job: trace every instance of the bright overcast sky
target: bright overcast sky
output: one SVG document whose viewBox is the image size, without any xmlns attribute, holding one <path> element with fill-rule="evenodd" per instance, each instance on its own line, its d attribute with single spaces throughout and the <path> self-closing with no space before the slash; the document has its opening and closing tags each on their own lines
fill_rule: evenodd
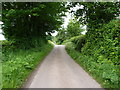
<svg viewBox="0 0 120 90">
<path fill-rule="evenodd" d="M 3 24 L 0 20 L 0 40 L 5 40 L 4 36 L 2 34 L 1 24 Z"/>
</svg>

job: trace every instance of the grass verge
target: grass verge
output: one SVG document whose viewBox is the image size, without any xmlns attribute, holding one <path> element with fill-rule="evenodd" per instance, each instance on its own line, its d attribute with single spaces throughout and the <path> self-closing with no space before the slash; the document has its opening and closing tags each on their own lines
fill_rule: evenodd
<svg viewBox="0 0 120 90">
<path fill-rule="evenodd" d="M 46 43 L 48 44 L 44 44 L 42 47 L 36 48 L 34 48 L 26 50 L 19 49 L 14 51 L 10 51 L 3 53 L 2 70 L 2 84 L 3 84 L 2 88 L 17 88 L 21 87 L 25 80 L 34 69 L 44 58 L 52 49 L 53 47 L 54 46 L 49 43 Z"/>
<path fill-rule="evenodd" d="M 91 56 L 87 56 L 75 50 L 73 50 L 75 49 L 71 47 L 73 46 L 68 45 L 70 46 L 66 46 L 66 49 L 68 53 L 79 65 L 83 67 L 83 69 L 91 75 L 96 81 L 100 83 L 103 88 L 106 88 L 110 90 L 119 90 L 120 86 L 119 88 L 119 78 L 118 71 L 119 73 L 119 68 L 110 62 L 106 61 L 102 61 L 98 63 L 94 61 L 96 60 Z"/>
</svg>

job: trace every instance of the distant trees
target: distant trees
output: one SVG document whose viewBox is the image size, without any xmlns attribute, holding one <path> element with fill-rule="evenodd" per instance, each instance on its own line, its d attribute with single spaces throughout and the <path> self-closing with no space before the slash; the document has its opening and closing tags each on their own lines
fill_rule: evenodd
<svg viewBox="0 0 120 90">
<path fill-rule="evenodd" d="M 1 4 L 3 9 L 2 15 L 3 19 L 2 19 L 4 23 L 3 28 L 4 33 L 5 37 L 9 40 L 14 40 L 14 41 L 19 43 L 30 42 L 32 39 L 37 38 L 46 38 L 46 32 L 50 33 L 53 32 L 59 28 L 63 21 L 61 17 L 65 15 L 66 8 L 65 7 L 65 3 L 59 2 L 26 2 L 5 2 Z"/>
<path fill-rule="evenodd" d="M 93 42 L 96 36 L 95 37 L 93 36 L 99 33 L 103 33 L 101 32 L 96 31 L 96 29 L 101 28 L 102 28 L 103 25 L 108 23 L 112 20 L 119 16 L 120 12 L 120 7 L 119 9 L 120 3 L 118 2 L 72 2 L 68 5 L 68 9 L 70 9 L 70 7 L 76 7 L 74 6 L 78 5 L 81 7 L 76 11 L 70 11 L 75 15 L 75 19 L 79 20 L 78 21 L 74 21 L 74 20 L 70 22 L 66 30 L 61 30 L 58 34 L 57 36 L 59 41 L 60 39 L 62 42 L 67 39 L 71 39 L 69 38 L 80 35 L 80 32 L 84 31 L 81 29 L 80 28 L 81 23 L 82 25 L 86 25 L 87 27 L 87 31 L 86 35 L 87 41 L 92 41 L 93 39 Z"/>
<path fill-rule="evenodd" d="M 70 20 L 70 21 L 67 27 L 67 33 L 69 38 L 72 37 L 76 36 L 81 35 L 81 32 L 85 30 L 81 29 L 81 26 L 79 25 L 81 25 L 78 21 L 74 19 L 75 20 Z"/>
<path fill-rule="evenodd" d="M 59 31 L 57 36 L 55 37 L 58 39 L 56 39 L 59 45 L 60 44 L 64 42 L 62 41 L 64 41 L 71 38 L 75 36 L 77 36 L 81 35 L 81 32 L 85 30 L 81 29 L 81 24 L 75 19 L 73 20 L 71 19 L 67 27 L 68 28 L 64 28 Z"/>
</svg>

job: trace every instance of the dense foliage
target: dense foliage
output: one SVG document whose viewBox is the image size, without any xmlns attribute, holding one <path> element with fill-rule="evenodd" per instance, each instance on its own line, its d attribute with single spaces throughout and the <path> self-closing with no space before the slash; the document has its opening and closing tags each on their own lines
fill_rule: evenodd
<svg viewBox="0 0 120 90">
<path fill-rule="evenodd" d="M 63 20 L 62 17 L 62 16 L 66 15 L 64 13 L 66 12 L 65 3 L 59 2 L 3 2 L 2 5 L 2 16 L 3 26 L 2 24 L 3 33 L 5 37 L 7 40 L 6 41 L 2 41 L 2 65 L 3 69 L 2 71 L 3 79 L 2 77 L 3 88 L 20 88 L 23 83 L 30 73 L 35 67 L 35 66 L 41 62 L 46 55 L 50 52 L 53 47 L 53 46 L 46 41 L 49 39 L 51 39 L 51 33 L 58 30 L 61 26 Z"/>
<path fill-rule="evenodd" d="M 81 35 L 79 36 L 75 36 L 70 39 L 63 41 L 63 44 L 67 45 L 69 48 L 69 46 L 76 50 L 81 52 L 81 48 L 85 45 L 86 41 L 85 35 Z"/>
<path fill-rule="evenodd" d="M 21 49 L 16 48 L 15 46 L 10 44 L 12 42 L 4 41 L 3 40 L 4 45 L 2 51 L 3 52 L 2 57 L 3 61 L 2 59 L 2 88 L 19 88 L 23 85 L 26 80 L 26 79 L 29 75 L 36 67 L 44 58 L 51 50 L 53 47 L 53 45 L 49 43 L 44 43 L 44 41 L 41 41 L 41 46 L 40 46 L 36 48 L 32 48 L 27 50 Z M 9 46 L 8 44 L 9 42 Z"/>
<path fill-rule="evenodd" d="M 74 6 L 77 4 L 80 6 L 84 7 L 79 9 L 78 8 L 77 12 L 75 12 L 76 17 L 79 18 L 79 21 L 84 24 L 88 24 L 87 25 L 90 30 L 93 28 L 95 29 L 100 27 L 102 24 L 106 24 L 107 23 L 118 16 L 119 16 L 120 12 L 119 5 L 120 7 L 120 3 L 118 2 L 74 2 L 76 3 L 71 3 L 73 7 Z"/>
<path fill-rule="evenodd" d="M 90 73 L 104 88 L 120 88 L 119 86 L 120 78 L 119 70 L 120 66 L 120 62 L 118 58 L 120 57 L 119 52 L 119 45 L 120 45 L 118 40 L 119 36 L 120 25 L 120 21 L 118 18 L 118 17 L 120 14 L 120 9 L 119 7 L 120 3 L 118 2 L 76 2 L 73 3 L 71 3 L 72 7 L 78 4 L 83 6 L 75 12 L 76 18 L 78 18 L 80 23 L 84 25 L 87 25 L 87 32 L 85 36 L 85 45 L 84 43 L 81 49 L 82 42 L 78 43 L 75 42 L 80 40 L 76 37 L 71 37 L 73 38 L 66 40 L 65 38 L 63 41 L 67 48 L 66 48 L 68 52 L 80 65 L 84 67 L 84 69 Z"/>
<path fill-rule="evenodd" d="M 4 34 L 7 40 L 12 40 L 19 44 L 25 43 L 24 44 L 24 45 L 27 44 L 26 46 L 29 46 L 34 47 L 34 43 L 33 45 L 32 42 L 37 42 L 37 38 L 39 40 L 40 38 L 45 39 L 47 35 L 45 34 L 47 33 L 51 34 L 49 33 L 53 32 L 59 28 L 62 23 L 62 18 L 60 17 L 64 16 L 65 11 L 66 11 L 65 7 L 65 3 L 59 2 L 48 2 L 50 3 L 42 2 L 37 3 L 35 2 L 4 2 L 6 3 L 2 3 L 3 10 L 2 17 L 4 19 L 2 19 L 4 23 L 3 28 Z"/>
<path fill-rule="evenodd" d="M 119 70 L 120 66 L 120 62 L 118 59 L 120 56 L 118 51 L 119 49 L 119 45 L 120 45 L 118 40 L 120 27 L 120 20 L 115 18 L 119 16 L 120 12 L 120 7 L 119 9 L 120 3 L 118 2 L 73 2 L 68 5 L 68 6 L 72 7 L 78 4 L 82 6 L 82 8 L 78 9 L 77 12 L 74 12 L 78 21 L 71 20 L 67 28 L 65 29 L 61 29 L 55 39 L 58 45 L 59 44 L 64 44 L 67 46 L 67 50 L 69 54 L 95 78 L 103 87 L 108 88 L 120 88 L 119 85 L 120 80 L 119 77 L 120 77 Z M 4 21 L 3 29 L 5 36 L 9 42 L 4 42 L 3 45 L 3 68 L 4 66 L 3 72 L 4 76 L 3 79 L 3 87 L 19 87 L 27 75 L 28 71 L 30 71 L 38 62 L 37 60 L 43 56 L 49 51 L 51 47 L 48 46 L 51 46 L 47 43 L 46 39 L 51 39 L 51 33 L 59 29 L 59 28 L 62 23 L 62 18 L 60 17 L 64 16 L 64 14 L 66 10 L 65 5 L 65 3 L 56 2 L 48 3 L 43 2 L 37 3 L 30 2 L 20 3 L 11 2 L 7 3 L 3 3 L 3 23 Z M 82 30 L 80 26 L 82 24 L 87 26 L 87 31 L 86 35 L 81 35 Z M 27 50 L 21 49 L 19 49 L 20 47 L 25 48 L 32 48 Z M 16 77 L 18 72 L 21 75 L 18 77 Z M 23 77 L 22 76 L 21 78 L 22 74 L 24 74 Z M 19 68 L 22 67 L 22 69 Z M 34 65 L 32 64 L 35 63 Z"/>
<path fill-rule="evenodd" d="M 119 85 L 120 79 L 119 81 L 120 73 L 119 75 L 120 62 L 118 58 L 120 55 L 118 53 L 119 45 L 118 38 L 120 26 L 120 20 L 114 20 L 107 24 L 103 26 L 103 27 L 99 29 L 95 29 L 94 31 L 96 31 L 96 34 L 90 34 L 93 39 L 91 39 L 91 42 L 89 38 L 86 40 L 88 40 L 82 49 L 82 50 L 81 54 L 79 51 L 81 50 L 73 48 L 73 47 L 77 46 L 73 44 L 68 44 L 67 46 L 67 50 L 70 55 L 82 66 L 88 71 L 89 71 L 92 76 L 98 80 L 104 88 L 120 88 Z M 79 45 L 78 47 L 80 47 Z"/>
<path fill-rule="evenodd" d="M 88 37 L 87 42 L 84 48 L 83 49 L 83 53 L 87 55 L 91 55 L 97 58 L 96 59 L 97 61 L 100 57 L 102 59 L 106 58 L 110 61 L 111 61 L 116 65 L 120 65 L 120 60 L 119 62 L 118 57 L 119 41 L 118 41 L 120 26 L 120 20 L 114 20 L 116 21 L 111 21 L 109 24 L 105 25 L 101 28 L 100 29 L 96 29 L 93 31 L 97 33 L 96 34 L 92 34 L 92 32 L 90 35 L 92 39 L 89 39 Z"/>
<path fill-rule="evenodd" d="M 82 35 L 81 32 L 84 31 L 81 27 L 81 25 L 75 18 L 74 20 L 70 20 L 69 24 L 68 24 L 67 28 L 64 28 L 59 31 L 56 37 L 56 40 L 57 44 L 62 44 L 63 42 L 64 41 L 76 36 Z"/>
<path fill-rule="evenodd" d="M 80 33 L 84 30 L 82 29 L 81 28 L 80 24 L 77 20 L 73 19 L 75 20 L 70 20 L 70 21 L 67 27 L 66 32 L 68 39 L 70 39 L 72 37 L 77 36 L 82 34 Z"/>
</svg>

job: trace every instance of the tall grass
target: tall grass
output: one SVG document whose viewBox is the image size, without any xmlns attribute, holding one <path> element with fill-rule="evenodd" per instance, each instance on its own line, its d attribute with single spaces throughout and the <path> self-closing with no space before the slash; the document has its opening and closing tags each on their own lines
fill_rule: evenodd
<svg viewBox="0 0 120 90">
<path fill-rule="evenodd" d="M 86 38 L 84 38 L 80 39 L 76 38 L 76 40 L 73 37 L 73 39 L 74 41 L 70 40 L 67 42 L 70 42 L 66 44 L 67 46 L 67 50 L 71 57 L 73 57 L 80 65 L 84 67 L 84 69 L 92 75 L 97 81 L 101 83 L 101 85 L 105 88 L 120 88 L 120 60 L 118 59 L 120 55 L 119 54 L 119 41 L 118 41 L 120 25 L 120 20 L 113 20 L 108 23 L 109 24 L 104 24 L 101 28 L 97 29 L 94 29 L 94 35 L 92 31 L 92 29 L 87 31 Z M 82 44 L 81 40 L 84 41 L 84 39 L 86 40 L 85 44 L 81 45 Z M 79 43 L 74 42 L 77 40 Z"/>
<path fill-rule="evenodd" d="M 46 43 L 39 47 L 28 49 L 27 50 L 23 49 L 19 49 L 15 48 L 18 50 L 5 50 L 7 51 L 3 52 L 3 54 L 2 58 L 3 56 L 2 66 L 3 70 L 2 68 L 2 84 L 3 84 L 2 88 L 17 88 L 21 87 L 27 77 L 34 69 L 44 58 L 51 50 L 53 47 L 54 46 L 49 43 Z"/>
<path fill-rule="evenodd" d="M 72 45 L 70 45 L 72 46 L 68 45 L 67 44 L 66 49 L 68 53 L 79 65 L 83 67 L 85 71 L 86 71 L 94 78 L 100 83 L 103 88 L 108 88 L 110 90 L 114 90 L 112 89 L 117 90 L 119 90 L 120 86 L 119 85 L 119 78 L 118 71 L 119 73 L 119 68 L 112 63 L 105 60 L 103 62 L 101 59 L 101 63 L 95 62 L 95 58 L 91 56 L 88 56 L 83 54 L 78 51 L 75 50 Z"/>
</svg>

